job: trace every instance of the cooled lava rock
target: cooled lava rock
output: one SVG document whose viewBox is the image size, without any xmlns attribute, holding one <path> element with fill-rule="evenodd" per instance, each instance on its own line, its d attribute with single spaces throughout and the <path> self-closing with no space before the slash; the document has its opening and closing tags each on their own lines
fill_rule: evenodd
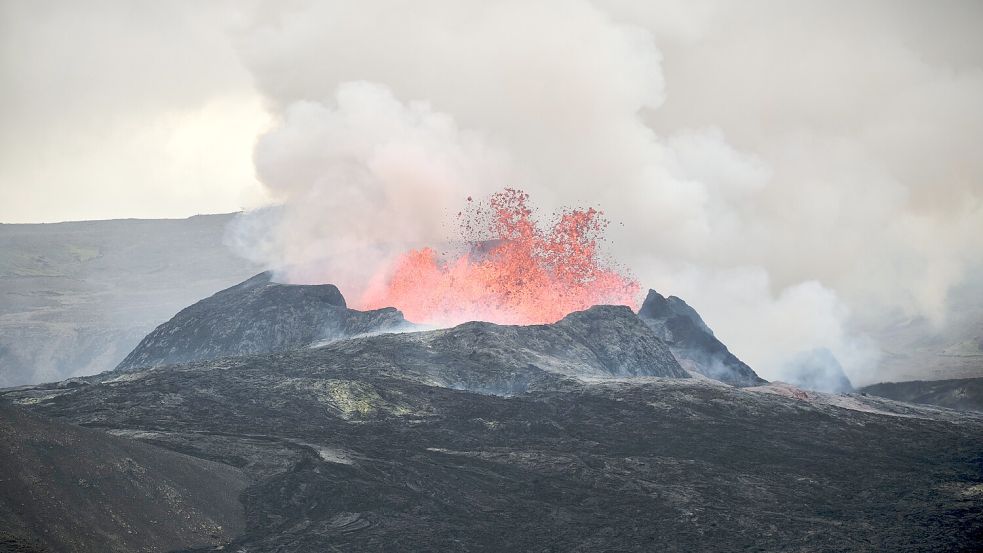
<svg viewBox="0 0 983 553">
<path fill-rule="evenodd" d="M 397 309 L 389 308 L 363 312 L 346 308 L 345 298 L 334 285 L 289 285 L 272 282 L 272 273 L 264 272 L 188 307 L 147 335 L 117 367 L 118 371 L 239 355 L 277 351 L 306 346 L 319 341 L 328 341 L 364 334 L 411 328 Z"/>
<path fill-rule="evenodd" d="M 983 535 L 983 415 L 918 406 L 864 395 L 782 394 L 689 377 L 670 349 L 673 344 L 694 344 L 680 328 L 713 338 L 708 328 L 679 305 L 645 322 L 625 307 L 597 306 L 548 325 L 510 326 L 473 322 L 447 329 L 350 337 L 311 347 L 306 336 L 281 350 L 148 368 L 135 367 L 57 383 L 0 391 L 1 397 L 38 416 L 83 426 L 123 448 L 140 445 L 159 452 L 161 467 L 138 455 L 117 451 L 104 460 L 98 437 L 87 447 L 43 446 L 65 462 L 97 467 L 130 457 L 155 481 L 166 481 L 175 455 L 225 467 L 247 483 L 236 504 L 219 507 L 230 534 L 215 534 L 221 546 L 165 543 L 180 550 L 303 553 L 312 551 L 625 552 L 672 551 L 975 551 Z M 100 535 L 81 533 L 73 546 L 78 551 L 131 551 L 129 544 L 107 544 L 103 536 L 144 529 L 87 506 L 94 496 L 66 492 L 64 479 L 51 479 L 40 495 L 4 490 L 4 500 L 32 513 L 45 507 L 47 494 L 58 494 L 63 528 L 99 524 Z M 13 537 L 26 547 L 57 526 L 44 517 L 19 524 Z M 263 324 L 264 311 L 246 300 L 236 325 Z M 33 457 L 20 455 L 9 461 L 17 475 L 30 470 Z M 121 497 L 101 504 L 144 509 L 144 500 Z M 345 310 L 328 287 L 323 289 L 326 307 Z M 206 313 L 189 326 L 208 333 Z M 165 504 L 160 508 L 181 517 L 191 511 Z M 223 350 L 238 349 L 230 335 Z"/>
<path fill-rule="evenodd" d="M 231 466 L 186 455 L 98 431 L 48 419 L 0 401 L 0 498 L 0 551 L 167 551 L 181 547 L 223 544 L 244 531 L 244 512 L 238 497 L 250 481 L 243 472 Z"/>
<path fill-rule="evenodd" d="M 669 346 L 673 354 L 685 368 L 722 382 L 737 386 L 755 386 L 766 383 L 746 364 L 739 359 L 716 337 L 697 312 L 684 301 L 676 296 L 665 297 L 651 289 L 637 315 Z"/>
</svg>

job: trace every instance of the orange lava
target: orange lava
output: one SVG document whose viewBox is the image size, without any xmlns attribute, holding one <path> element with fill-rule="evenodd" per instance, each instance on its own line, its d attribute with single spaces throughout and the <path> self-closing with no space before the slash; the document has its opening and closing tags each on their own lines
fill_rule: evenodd
<svg viewBox="0 0 983 553">
<path fill-rule="evenodd" d="M 449 259 L 431 248 L 408 251 L 396 260 L 387 277 L 377 278 L 362 298 L 362 306 L 367 309 L 394 306 L 402 310 L 407 319 L 419 323 L 449 325 L 471 320 L 481 320 L 505 324 L 530 324 L 555 322 L 567 314 L 599 304 L 620 304 L 637 307 L 641 289 L 637 281 L 605 263 L 597 249 L 608 223 L 595 208 L 562 211 L 549 228 L 541 227 L 528 203 L 528 194 L 513 188 L 491 195 L 487 205 L 473 202 L 468 198 L 470 209 L 458 214 L 468 252 Z"/>
</svg>

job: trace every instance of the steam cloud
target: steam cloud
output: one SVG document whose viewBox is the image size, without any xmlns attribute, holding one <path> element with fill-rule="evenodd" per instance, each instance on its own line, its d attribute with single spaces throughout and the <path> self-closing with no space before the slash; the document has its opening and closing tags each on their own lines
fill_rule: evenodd
<svg viewBox="0 0 983 553">
<path fill-rule="evenodd" d="M 454 237 L 450 219 L 467 196 L 486 194 L 506 186 L 522 187 L 543 207 L 599 206 L 612 222 L 612 253 L 647 286 L 686 298 L 735 352 L 766 378 L 781 378 L 784 366 L 800 352 L 827 347 L 857 386 L 876 379 L 877 347 L 862 331 L 899 312 L 944 321 L 946 292 L 983 261 L 983 159 L 974 151 L 983 138 L 981 41 L 937 40 L 923 29 L 938 26 L 954 37 L 974 35 L 963 12 L 979 8 L 970 4 L 900 7 L 895 3 L 796 5 L 796 14 L 772 3 L 715 4 L 563 1 L 447 2 L 312 3 L 260 8 L 252 25 L 238 37 L 238 47 L 278 122 L 255 146 L 256 171 L 280 206 L 244 215 L 231 238 L 239 250 L 293 282 L 332 281 L 356 298 L 370 275 L 406 248 L 444 243 Z"/>
</svg>

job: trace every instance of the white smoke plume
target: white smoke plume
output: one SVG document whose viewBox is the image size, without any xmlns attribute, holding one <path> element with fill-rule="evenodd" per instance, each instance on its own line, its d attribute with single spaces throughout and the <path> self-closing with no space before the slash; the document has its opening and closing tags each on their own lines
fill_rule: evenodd
<svg viewBox="0 0 983 553">
<path fill-rule="evenodd" d="M 801 351 L 828 347 L 857 386 L 876 379 L 877 347 L 860 330 L 898 312 L 944 321 L 946 294 L 983 255 L 983 161 L 974 150 L 983 138 L 983 47 L 970 23 L 980 6 L 954 2 L 941 7 L 873 2 L 859 8 L 846 3 L 719 3 L 544 1 L 440 1 L 317 2 L 261 5 L 236 44 L 278 122 L 256 144 L 256 172 L 281 207 L 244 216 L 233 238 L 241 251 L 279 271 L 287 281 L 336 281 L 348 297 L 357 297 L 368 277 L 404 248 L 453 238 L 452 218 L 467 197 L 510 186 L 526 189 L 540 207 L 599 206 L 612 221 L 612 253 L 647 286 L 682 297 L 699 311 L 721 339 L 765 378 L 780 377 L 783 365 Z"/>
<path fill-rule="evenodd" d="M 281 124 L 260 138 L 255 155 L 257 174 L 280 204 L 277 208 L 247 214 L 231 237 L 239 252 L 280 272 L 280 277 L 292 282 L 315 283 L 330 279 L 356 300 L 370 278 L 387 264 L 391 257 L 410 248 L 438 244 L 449 238 L 446 214 L 460 208 L 465 194 L 492 191 L 505 182 L 505 157 L 485 146 L 477 133 L 459 130 L 451 116 L 436 112 L 424 103 L 401 104 L 386 87 L 363 82 L 341 84 L 328 102 L 297 101 L 286 106 Z"/>
</svg>

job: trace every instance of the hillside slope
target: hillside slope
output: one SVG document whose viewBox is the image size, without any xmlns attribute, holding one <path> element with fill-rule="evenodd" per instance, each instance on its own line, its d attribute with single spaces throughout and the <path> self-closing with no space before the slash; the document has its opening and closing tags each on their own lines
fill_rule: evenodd
<svg viewBox="0 0 983 553">
<path fill-rule="evenodd" d="M 975 275 L 983 274 L 983 267 L 969 272 L 974 277 L 949 291 L 946 301 L 944 320 L 933 322 L 923 317 L 900 319 L 889 325 L 874 325 L 866 330 L 877 341 L 882 353 L 875 382 L 898 382 L 918 380 L 945 380 L 971 378 L 983 378 L 983 280 Z"/>
<path fill-rule="evenodd" d="M 237 468 L 168 451 L 146 444 L 40 417 L 0 401 L 0 466 L 4 467 L 0 483 L 0 548 L 45 551 L 161 552 L 183 547 L 221 543 L 244 531 L 244 514 L 238 497 L 247 484 L 247 477 Z"/>
<path fill-rule="evenodd" d="M 934 405 L 955 409 L 972 410 L 983 412 L 983 378 L 967 378 L 930 381 L 913 381 L 893 383 L 880 383 L 864 387 L 859 391 L 878 396 L 906 402 Z"/>
</svg>

